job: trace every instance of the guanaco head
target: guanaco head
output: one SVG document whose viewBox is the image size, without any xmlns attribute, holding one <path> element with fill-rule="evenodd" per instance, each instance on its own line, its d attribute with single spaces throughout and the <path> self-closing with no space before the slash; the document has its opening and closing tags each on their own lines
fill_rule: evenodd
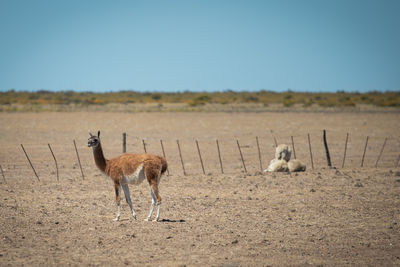
<svg viewBox="0 0 400 267">
<path fill-rule="evenodd" d="M 88 143 L 88 147 L 97 147 L 100 143 L 100 132 L 99 130 L 97 136 L 92 134 L 92 133 L 89 132 L 90 138 L 89 136 Z"/>
</svg>

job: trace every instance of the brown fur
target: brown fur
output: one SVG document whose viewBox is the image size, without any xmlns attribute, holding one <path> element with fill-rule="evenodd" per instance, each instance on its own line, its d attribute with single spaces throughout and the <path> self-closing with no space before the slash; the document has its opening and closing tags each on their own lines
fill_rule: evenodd
<svg viewBox="0 0 400 267">
<path fill-rule="evenodd" d="M 114 158 L 106 161 L 106 166 L 104 172 L 115 182 L 119 183 L 122 178 L 122 174 L 126 175 L 130 175 L 134 173 L 138 167 L 142 164 L 149 184 L 152 179 L 157 179 L 160 173 L 163 174 L 167 168 L 167 164 L 166 160 L 162 157 L 154 155 L 148 154 L 128 154 L 126 153 Z"/>
<path fill-rule="evenodd" d="M 157 199 L 157 203 L 161 203 L 161 197 L 159 194 L 158 185 L 159 181 L 158 179 L 160 174 L 163 174 L 167 169 L 167 164 L 166 160 L 162 157 L 154 155 L 148 154 L 123 154 L 118 157 L 108 160 L 106 160 L 105 174 L 109 176 L 114 182 L 116 190 L 116 199 L 118 199 L 117 189 L 120 182 L 122 178 L 122 174 L 127 176 L 133 174 L 142 163 L 145 175 L 149 184 L 152 188 Z"/>
</svg>

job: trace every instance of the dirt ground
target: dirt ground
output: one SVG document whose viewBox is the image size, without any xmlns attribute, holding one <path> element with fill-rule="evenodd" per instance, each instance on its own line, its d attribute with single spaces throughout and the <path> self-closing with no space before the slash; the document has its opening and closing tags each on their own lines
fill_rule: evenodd
<svg viewBox="0 0 400 267">
<path fill-rule="evenodd" d="M 191 112 L 174 113 L 50 112 L 46 113 L 0 113 L 0 163 L 4 176 L 0 176 L 0 266 L 72 265 L 193 266 L 277 266 L 299 265 L 340 266 L 346 265 L 369 266 L 400 266 L 400 169 L 398 163 L 400 152 L 400 112 L 263 112 L 259 113 Z M 131 216 L 128 205 L 122 200 L 121 221 L 113 221 L 117 211 L 112 183 L 96 169 L 91 149 L 87 147 L 88 130 L 95 132 L 100 129 L 105 156 L 111 159 L 122 152 L 122 133 L 127 132 L 127 152 L 143 153 L 145 143 L 147 152 L 162 155 L 161 139 L 169 166 L 169 174 L 162 177 L 160 191 L 163 198 L 160 223 L 144 221 L 148 214 L 151 200 L 149 187 L 145 182 L 138 186 L 130 186 L 133 204 L 137 214 L 136 222 Z M 307 171 L 302 173 L 266 173 L 260 172 L 274 156 L 274 138 L 280 143 L 291 144 L 293 138 L 297 157 L 307 163 Z M 327 129 L 327 137 L 334 168 L 328 168 L 322 141 L 322 129 Z M 37 179 L 22 150 L 22 143 L 41 181 Z M 50 144 L 58 163 L 60 177 L 58 182 L 54 160 L 47 145 Z M 183 171 L 176 140 L 180 141 L 186 176 Z M 84 175 L 83 179 L 74 147 L 75 140 Z M 205 175 L 202 169 L 195 140 L 200 147 Z M 219 141 L 223 173 L 218 156 L 216 142 Z M 362 168 L 361 163 L 367 137 L 368 142 Z M 238 147 L 239 142 L 245 164 L 241 160 Z M 313 153 L 311 162 L 308 134 Z M 257 147 L 257 139 L 260 147 L 261 165 Z M 344 143 L 348 132 L 348 144 Z"/>
</svg>

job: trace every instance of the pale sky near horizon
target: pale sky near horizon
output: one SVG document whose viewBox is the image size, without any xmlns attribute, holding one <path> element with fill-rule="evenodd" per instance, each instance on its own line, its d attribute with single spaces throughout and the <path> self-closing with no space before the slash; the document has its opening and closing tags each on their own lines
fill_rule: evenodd
<svg viewBox="0 0 400 267">
<path fill-rule="evenodd" d="M 0 0 L 0 90 L 36 90 L 117 91 L 124 90 L 147 91 L 212 91 L 235 90 L 312 91 L 400 91 L 400 0 L 259 0 L 178 0 L 138 1 L 70 0 L 66 1 L 46 0 Z"/>
</svg>

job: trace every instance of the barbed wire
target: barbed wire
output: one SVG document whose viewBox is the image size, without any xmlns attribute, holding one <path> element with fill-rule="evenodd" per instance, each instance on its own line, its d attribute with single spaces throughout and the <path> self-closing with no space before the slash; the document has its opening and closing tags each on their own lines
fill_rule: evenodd
<svg viewBox="0 0 400 267">
<path fill-rule="evenodd" d="M 222 169 L 228 174 L 248 172 L 252 173 L 261 172 L 260 163 L 263 168 L 267 167 L 270 160 L 274 158 L 275 142 L 288 144 L 295 151 L 297 158 L 305 162 L 307 166 L 314 165 L 315 169 L 327 166 L 322 139 L 322 131 L 310 131 L 310 133 L 293 135 L 289 134 L 278 135 L 273 131 L 265 132 L 261 135 L 255 135 L 249 132 L 238 136 L 234 134 L 225 134 L 214 138 L 206 137 L 163 138 L 143 138 L 127 134 L 126 152 L 144 153 L 145 152 L 162 155 L 163 151 L 160 143 L 162 139 L 171 175 L 176 174 L 216 174 L 221 173 Z M 398 167 L 400 155 L 400 136 L 364 135 L 357 133 L 348 133 L 348 141 L 345 153 L 345 142 L 347 133 L 336 131 L 327 131 L 328 137 L 328 143 L 333 165 L 338 167 L 353 168 L 363 167 Z M 60 170 L 73 171 L 74 175 L 79 176 L 80 162 L 84 170 L 91 170 L 95 169 L 92 152 L 85 144 L 77 143 L 77 153 L 75 153 L 72 139 L 70 142 L 56 143 L 50 145 L 54 153 L 54 158 L 47 143 L 34 143 L 30 142 L 23 144 L 32 164 L 32 168 L 39 173 L 39 177 L 43 175 L 53 176 L 56 170 L 54 159 L 58 161 Z M 32 175 L 29 164 L 23 153 L 19 144 L 4 144 L 0 153 L 0 164 L 3 176 L 10 178 L 17 175 Z M 122 152 L 122 141 L 113 141 L 114 146 L 104 148 L 107 154 L 117 156 Z M 179 139 L 181 153 L 178 152 L 177 141 Z M 309 144 L 313 148 L 309 152 Z M 308 144 L 308 134 L 311 138 Z M 80 160 L 76 159 L 80 154 Z M 217 149 L 217 139 L 219 144 Z"/>
</svg>

